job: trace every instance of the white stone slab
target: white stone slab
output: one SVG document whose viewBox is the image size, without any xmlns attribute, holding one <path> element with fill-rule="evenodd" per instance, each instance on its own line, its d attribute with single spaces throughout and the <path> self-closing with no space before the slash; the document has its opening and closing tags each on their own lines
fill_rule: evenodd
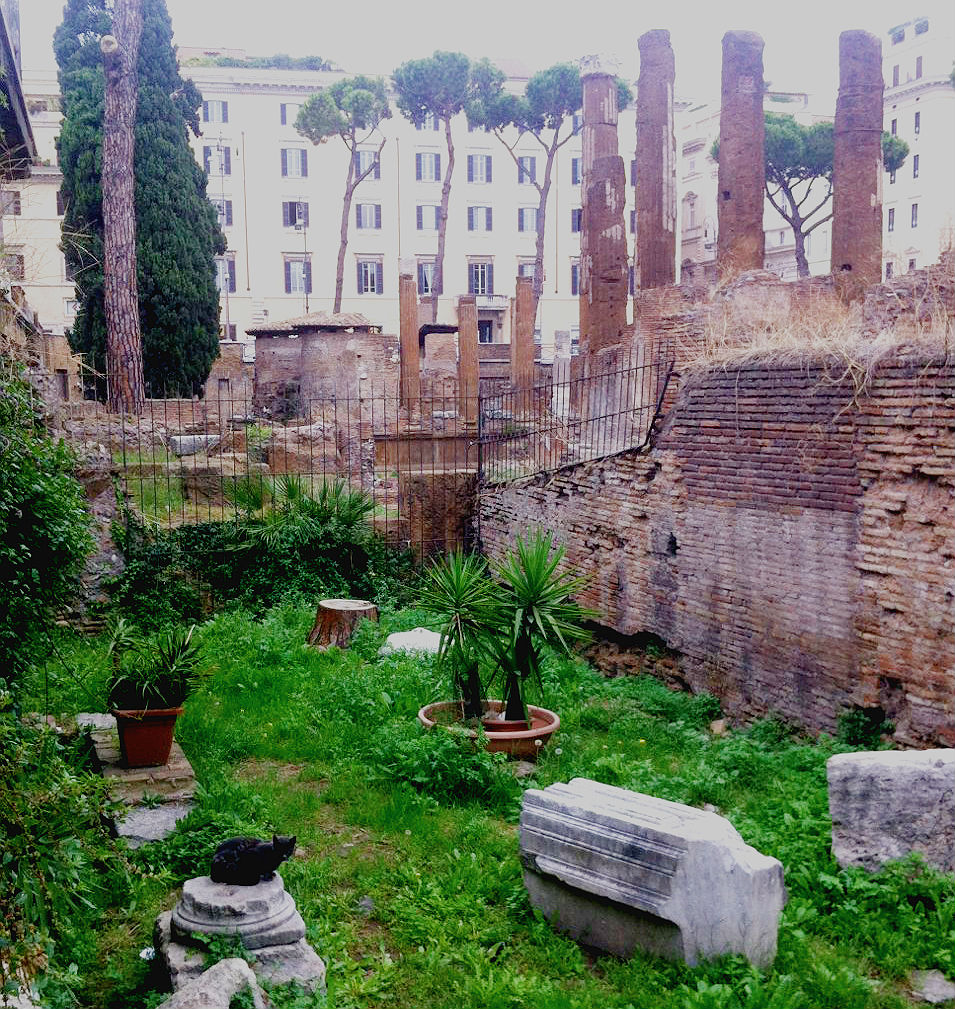
<svg viewBox="0 0 955 1009">
<path fill-rule="evenodd" d="M 519 840 L 525 881 L 533 904 L 561 929 L 581 941 L 624 957 L 639 949 L 690 963 L 728 953 L 742 954 L 757 966 L 768 966 L 775 957 L 779 915 L 786 899 L 781 863 L 746 844 L 730 822 L 717 814 L 578 777 L 570 782 L 524 793 Z"/>
<path fill-rule="evenodd" d="M 840 866 L 857 865 L 874 871 L 888 861 L 916 852 L 941 871 L 955 872 L 955 749 L 933 749 L 918 751 L 872 751 L 834 755 L 827 762 L 833 853 Z"/>
<path fill-rule="evenodd" d="M 437 654 L 440 648 L 441 634 L 425 628 L 416 628 L 410 631 L 389 634 L 379 652 L 380 655 L 387 655 L 398 651 Z"/>
</svg>

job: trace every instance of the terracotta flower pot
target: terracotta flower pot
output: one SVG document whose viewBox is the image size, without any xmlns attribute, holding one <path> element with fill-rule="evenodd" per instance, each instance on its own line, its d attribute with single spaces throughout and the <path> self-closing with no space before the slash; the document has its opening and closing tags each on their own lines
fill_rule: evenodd
<svg viewBox="0 0 955 1009">
<path fill-rule="evenodd" d="M 140 767 L 161 766 L 168 762 L 174 735 L 175 721 L 183 711 L 182 707 L 163 709 L 133 710 L 111 710 L 116 719 L 122 758 L 126 767 Z"/>
<path fill-rule="evenodd" d="M 560 719 L 556 713 L 544 708 L 528 705 L 527 709 L 531 719 L 530 727 L 510 729 L 495 729 L 486 733 L 486 747 L 489 752 L 501 752 L 524 759 L 535 760 L 539 750 L 560 727 Z M 461 703 L 453 701 L 443 701 L 424 706 L 418 712 L 418 721 L 427 728 L 432 728 L 436 725 L 449 725 L 461 719 Z M 487 712 L 501 712 L 503 704 L 498 700 L 486 700 L 485 704 Z M 477 731 L 468 729 L 471 738 L 477 738 Z"/>
</svg>

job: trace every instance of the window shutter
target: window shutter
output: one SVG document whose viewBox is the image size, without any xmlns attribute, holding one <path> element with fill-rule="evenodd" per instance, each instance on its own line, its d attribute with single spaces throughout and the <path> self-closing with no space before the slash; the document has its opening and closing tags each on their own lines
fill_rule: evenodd
<svg viewBox="0 0 955 1009">
<path fill-rule="evenodd" d="M 232 259 L 227 260 L 228 270 L 228 288 L 231 294 L 236 291 L 236 276 L 235 261 Z"/>
<path fill-rule="evenodd" d="M 382 209 L 380 204 L 375 205 L 375 228 L 380 229 L 382 225 Z"/>
<path fill-rule="evenodd" d="M 637 163 L 636 159 L 632 159 L 630 163 L 630 185 L 635 187 L 637 179 Z"/>
<path fill-rule="evenodd" d="M 529 161 L 530 175 L 530 179 L 531 183 L 536 182 L 536 157 L 531 157 Z"/>
<path fill-rule="evenodd" d="M 312 285 L 311 264 L 309 260 L 304 261 L 304 280 L 306 293 L 311 294 L 312 292 Z"/>
<path fill-rule="evenodd" d="M 381 176 L 381 170 L 380 159 L 377 153 L 374 156 L 374 162 L 373 179 L 379 180 Z"/>
<path fill-rule="evenodd" d="M 282 214 L 283 226 L 287 227 L 291 225 L 291 202 L 282 202 Z"/>
<path fill-rule="evenodd" d="M 468 294 L 476 294 L 476 264 L 468 264 Z"/>
<path fill-rule="evenodd" d="M 285 293 L 292 293 L 291 276 L 291 262 L 285 259 L 284 267 Z"/>
<path fill-rule="evenodd" d="M 485 160 L 486 171 L 486 181 L 491 184 L 492 180 L 492 155 L 485 155 L 486 161 Z"/>
<path fill-rule="evenodd" d="M 357 267 L 357 290 L 359 294 L 366 293 L 363 288 L 363 275 L 362 262 L 358 260 Z"/>
<path fill-rule="evenodd" d="M 223 169 L 223 174 L 227 175 L 231 174 L 231 150 L 228 146 L 223 149 L 224 162 Z"/>
<path fill-rule="evenodd" d="M 443 265 L 440 273 L 437 264 L 435 264 L 432 273 L 432 290 L 435 295 L 439 295 L 443 294 Z"/>
<path fill-rule="evenodd" d="M 524 231 L 524 213 L 523 208 L 518 208 L 517 215 L 518 227 L 518 231 Z"/>
<path fill-rule="evenodd" d="M 422 170 L 422 159 L 423 157 L 421 153 L 416 153 L 415 157 L 416 169 L 416 180 L 421 182 L 423 173 Z"/>
<path fill-rule="evenodd" d="M 203 166 L 207 176 L 210 172 L 211 160 L 211 147 L 207 146 L 203 146 Z"/>
<path fill-rule="evenodd" d="M 434 161 L 434 175 L 435 181 L 440 181 L 442 177 L 441 174 L 441 155 L 437 153 L 433 155 Z"/>
<path fill-rule="evenodd" d="M 228 112 L 228 102 L 223 100 L 222 105 L 222 123 L 229 123 Z"/>
<path fill-rule="evenodd" d="M 355 223 L 357 229 L 362 227 L 362 204 L 355 204 Z"/>
<path fill-rule="evenodd" d="M 474 207 L 468 207 L 468 230 L 473 232 L 474 228 Z"/>
<path fill-rule="evenodd" d="M 302 177 L 307 177 L 308 171 L 307 150 L 302 149 L 300 153 L 301 161 L 300 160 L 301 168 L 301 173 Z"/>
<path fill-rule="evenodd" d="M 209 120 L 209 105 L 208 101 L 203 101 L 202 105 L 202 109 L 203 121 L 208 122 Z"/>
<path fill-rule="evenodd" d="M 635 293 L 635 268 L 631 265 L 629 268 L 629 294 L 632 295 Z"/>
<path fill-rule="evenodd" d="M 489 262 L 486 266 L 486 294 L 489 296 L 493 296 L 494 292 L 493 279 L 493 264 Z"/>
<path fill-rule="evenodd" d="M 379 262 L 375 264 L 376 284 L 377 294 L 383 294 L 383 263 Z"/>
<path fill-rule="evenodd" d="M 423 230 L 423 208 L 420 204 L 416 208 L 416 224 L 417 230 Z"/>
<path fill-rule="evenodd" d="M 226 226 L 233 226 L 233 208 L 231 199 L 230 200 L 225 201 L 225 222 Z"/>
<path fill-rule="evenodd" d="M 635 234 L 636 228 L 636 210 L 630 210 L 630 232 Z"/>
<path fill-rule="evenodd" d="M 492 229 L 492 208 L 490 207 L 485 208 L 486 218 L 486 229 L 489 233 Z"/>
<path fill-rule="evenodd" d="M 288 153 L 287 149 L 281 149 L 281 175 L 286 178 L 288 174 Z"/>
<path fill-rule="evenodd" d="M 303 225 L 308 228 L 309 224 L 309 204 L 306 202 L 302 204 L 303 212 Z"/>
<path fill-rule="evenodd" d="M 475 155 L 467 155 L 467 182 L 474 182 L 475 173 L 474 170 L 474 165 Z"/>
<path fill-rule="evenodd" d="M 281 125 L 287 125 L 287 109 L 285 103 L 280 103 L 280 119 Z"/>
</svg>

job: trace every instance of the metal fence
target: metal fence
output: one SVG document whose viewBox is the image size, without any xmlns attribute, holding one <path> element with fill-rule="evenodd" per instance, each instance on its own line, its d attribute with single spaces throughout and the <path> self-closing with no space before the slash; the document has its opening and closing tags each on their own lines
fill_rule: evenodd
<svg viewBox="0 0 955 1009">
<path fill-rule="evenodd" d="M 279 420 L 255 405 L 252 397 L 148 400 L 141 416 L 116 416 L 95 400 L 64 404 L 62 425 L 84 463 L 112 472 L 130 507 L 148 522 L 162 527 L 239 517 L 253 487 L 260 498 L 280 499 L 290 477 L 314 493 L 324 484 L 339 482 L 365 492 L 374 501 L 373 524 L 388 540 L 427 553 L 473 543 L 475 504 L 478 488 L 645 444 L 673 365 L 663 349 L 650 360 L 638 350 L 595 367 L 579 359 L 554 365 L 549 378 L 517 390 L 508 379 L 482 379 L 477 397 L 466 403 L 454 380 L 429 380 L 411 414 L 400 402 L 397 385 L 363 382 L 356 394 L 318 399 L 296 397 L 294 413 Z"/>
</svg>

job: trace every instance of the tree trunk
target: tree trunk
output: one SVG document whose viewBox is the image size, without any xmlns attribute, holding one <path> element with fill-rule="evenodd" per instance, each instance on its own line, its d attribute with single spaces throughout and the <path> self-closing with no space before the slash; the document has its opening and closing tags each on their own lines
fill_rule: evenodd
<svg viewBox="0 0 955 1009">
<path fill-rule="evenodd" d="M 364 618 L 377 622 L 379 614 L 375 605 L 365 600 L 332 598 L 321 600 L 318 605 L 314 625 L 307 638 L 307 643 L 322 650 L 332 646 L 343 648 L 347 646 L 360 620 Z"/>
<path fill-rule="evenodd" d="M 805 249 L 805 236 L 802 230 L 802 221 L 797 214 L 794 219 L 793 225 L 793 229 L 795 241 L 795 254 L 797 270 L 797 277 L 802 278 L 810 277 L 810 272 Z"/>
<path fill-rule="evenodd" d="M 116 0 L 114 11 L 114 37 L 104 36 L 100 46 L 104 55 L 105 93 L 103 156 L 104 297 L 106 321 L 107 371 L 109 386 L 109 406 L 114 412 L 141 413 L 144 399 L 144 385 L 137 282 L 134 155 L 134 131 L 137 102 L 137 59 L 142 27 L 141 0 Z"/>
<path fill-rule="evenodd" d="M 448 155 L 448 166 L 442 186 L 440 213 L 438 225 L 438 237 L 432 297 L 432 323 L 436 323 L 438 314 L 438 291 L 442 294 L 444 289 L 443 272 L 446 232 L 451 182 L 455 159 L 455 154 L 449 117 L 445 121 L 445 132 Z"/>
<path fill-rule="evenodd" d="M 554 134 L 554 141 L 547 151 L 543 182 L 539 189 L 539 201 L 536 226 L 535 266 L 533 287 L 535 320 L 543 288 L 543 274 L 546 208 L 552 181 L 553 164 L 557 150 L 557 130 Z"/>
<path fill-rule="evenodd" d="M 356 185 L 354 181 L 355 169 L 355 144 L 350 144 L 349 149 L 349 164 L 343 201 L 343 208 L 340 229 L 340 242 L 337 263 L 336 281 L 333 312 L 337 315 L 341 310 L 343 287 L 344 268 L 348 241 L 348 236 L 350 220 L 350 211 L 353 195 Z"/>
</svg>

